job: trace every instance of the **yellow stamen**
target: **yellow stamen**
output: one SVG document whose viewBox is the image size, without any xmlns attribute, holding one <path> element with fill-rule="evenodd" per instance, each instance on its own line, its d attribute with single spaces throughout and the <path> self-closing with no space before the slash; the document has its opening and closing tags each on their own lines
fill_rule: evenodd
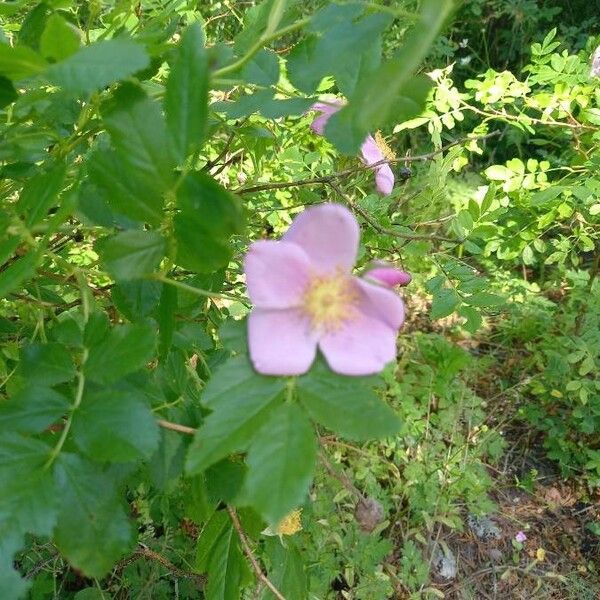
<svg viewBox="0 0 600 600">
<path fill-rule="evenodd" d="M 275 531 L 277 535 L 292 535 L 302 530 L 301 515 L 302 509 L 298 509 L 293 511 L 281 520 L 276 527 Z"/>
<path fill-rule="evenodd" d="M 355 314 L 358 297 L 358 292 L 352 284 L 352 279 L 348 275 L 339 274 L 331 277 L 315 277 L 311 282 L 304 296 L 304 310 L 311 320 L 314 328 L 329 330 L 336 330 Z"/>
<path fill-rule="evenodd" d="M 377 145 L 386 159 L 391 160 L 396 160 L 397 156 L 396 155 L 386 142 L 382 135 L 380 131 L 376 131 L 374 138 Z"/>
</svg>

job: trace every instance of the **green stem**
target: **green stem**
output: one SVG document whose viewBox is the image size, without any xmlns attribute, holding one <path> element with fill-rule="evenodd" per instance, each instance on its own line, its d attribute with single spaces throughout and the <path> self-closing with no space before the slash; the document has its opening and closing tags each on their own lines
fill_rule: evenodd
<svg viewBox="0 0 600 600">
<path fill-rule="evenodd" d="M 164 283 L 180 289 L 192 294 L 203 297 L 228 299 L 238 301 L 245 303 L 244 300 L 239 297 L 232 294 L 214 292 L 200 288 L 195 287 L 187 284 L 167 277 L 161 274 L 155 274 L 153 278 Z"/>
<path fill-rule="evenodd" d="M 83 372 L 83 369 L 88 357 L 88 349 L 84 347 L 81 365 L 77 377 L 78 381 L 76 393 L 74 401 L 71 407 L 70 414 L 64 428 L 58 441 L 54 448 L 53 448 L 45 465 L 45 468 L 49 468 L 54 462 L 59 455 L 65 443 L 71 428 L 74 414 L 81 404 L 85 387 L 85 376 Z"/>
<path fill-rule="evenodd" d="M 310 17 L 305 17 L 269 35 L 262 35 L 247 52 L 246 54 L 233 63 L 213 72 L 213 78 L 220 78 L 236 71 L 246 65 L 263 46 L 276 39 L 302 28 L 310 22 Z"/>
</svg>

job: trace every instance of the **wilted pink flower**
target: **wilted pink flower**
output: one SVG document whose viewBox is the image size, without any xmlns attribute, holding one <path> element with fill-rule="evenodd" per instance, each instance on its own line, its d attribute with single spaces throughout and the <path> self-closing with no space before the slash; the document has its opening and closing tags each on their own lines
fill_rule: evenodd
<svg viewBox="0 0 600 600">
<path fill-rule="evenodd" d="M 389 362 L 395 359 L 397 332 L 404 320 L 404 305 L 399 296 L 390 288 L 394 285 L 408 283 L 410 275 L 380 264 L 366 273 L 362 279 L 350 274 L 357 255 L 360 231 L 357 221 L 349 210 L 338 204 L 323 204 L 308 209 L 298 216 L 280 241 L 257 241 L 250 246 L 244 264 L 249 297 L 255 305 L 248 318 L 248 340 L 251 361 L 258 372 L 268 375 L 300 375 L 309 369 L 319 348 L 333 371 L 347 375 L 365 375 L 379 372 Z"/>
<path fill-rule="evenodd" d="M 527 538 L 526 534 L 522 531 L 520 531 L 516 534 L 515 539 L 516 541 L 520 543 L 524 543 L 527 539 Z"/>
<path fill-rule="evenodd" d="M 390 195 L 393 189 L 395 180 L 393 172 L 388 163 L 380 163 L 386 159 L 384 152 L 372 135 L 369 134 L 361 146 L 361 153 L 363 162 L 368 166 L 378 164 L 374 167 L 375 173 L 375 177 L 377 190 L 385 195 Z M 310 109 L 321 113 L 313 121 L 310 128 L 316 133 L 320 135 L 324 135 L 324 129 L 329 118 L 343 107 L 343 103 L 337 99 L 328 103 L 324 102 L 319 102 L 312 105 Z"/>
</svg>

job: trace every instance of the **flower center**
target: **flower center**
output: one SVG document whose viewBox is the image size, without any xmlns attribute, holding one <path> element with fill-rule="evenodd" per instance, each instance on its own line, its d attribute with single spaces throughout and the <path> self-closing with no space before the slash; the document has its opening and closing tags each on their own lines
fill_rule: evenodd
<svg viewBox="0 0 600 600">
<path fill-rule="evenodd" d="M 386 142 L 382 135 L 380 131 L 377 131 L 374 137 L 376 144 L 381 151 L 385 158 L 389 160 L 394 160 L 397 158 L 396 155 Z"/>
<path fill-rule="evenodd" d="M 328 277 L 314 277 L 310 283 L 304 297 L 304 310 L 311 320 L 313 327 L 328 330 L 337 329 L 355 314 L 358 297 L 357 291 L 352 284 L 352 278 L 344 274 Z"/>
</svg>

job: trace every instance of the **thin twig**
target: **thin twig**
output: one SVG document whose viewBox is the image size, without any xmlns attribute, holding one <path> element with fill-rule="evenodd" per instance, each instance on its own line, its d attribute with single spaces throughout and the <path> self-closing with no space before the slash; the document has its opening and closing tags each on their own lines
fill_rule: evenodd
<svg viewBox="0 0 600 600">
<path fill-rule="evenodd" d="M 230 506 L 227 506 L 227 510 L 230 516 L 233 525 L 239 537 L 245 554 L 252 566 L 259 580 L 263 582 L 266 586 L 278 600 L 287 600 L 274 585 L 263 571 L 250 546 L 247 538 L 234 508 Z"/>
<path fill-rule="evenodd" d="M 195 435 L 197 429 L 183 425 L 165 420 L 159 419 L 156 423 L 161 427 L 170 430 L 189 435 Z"/>
<path fill-rule="evenodd" d="M 361 216 L 379 233 L 386 235 L 403 239 L 414 240 L 439 241 L 455 243 L 461 243 L 460 240 L 440 236 L 432 235 L 403 233 L 392 229 L 384 228 L 378 223 L 363 209 L 344 193 L 338 185 L 331 180 L 326 183 L 331 187 L 343 198 L 353 211 L 358 213 Z"/>
<path fill-rule="evenodd" d="M 345 474 L 337 471 L 329 461 L 323 452 L 319 452 L 319 457 L 320 461 L 330 476 L 340 482 L 345 489 L 358 498 L 361 502 L 365 503 L 369 500 L 364 495 Z"/>
<path fill-rule="evenodd" d="M 499 136 L 502 132 L 496 131 L 489 134 L 478 136 L 465 137 L 454 141 L 426 154 L 410 156 L 394 159 L 384 159 L 371 165 L 361 165 L 331 174 L 329 175 L 287 182 L 278 182 L 259 184 L 245 188 L 239 188 L 233 191 L 239 195 L 246 194 L 273 189 L 282 189 L 290 187 L 297 187 L 322 183 L 326 184 L 336 179 L 343 178 L 358 172 L 366 170 L 370 170 L 378 166 L 391 163 L 406 163 L 430 160 L 439 154 L 455 146 L 466 142 L 482 140 Z"/>
</svg>

